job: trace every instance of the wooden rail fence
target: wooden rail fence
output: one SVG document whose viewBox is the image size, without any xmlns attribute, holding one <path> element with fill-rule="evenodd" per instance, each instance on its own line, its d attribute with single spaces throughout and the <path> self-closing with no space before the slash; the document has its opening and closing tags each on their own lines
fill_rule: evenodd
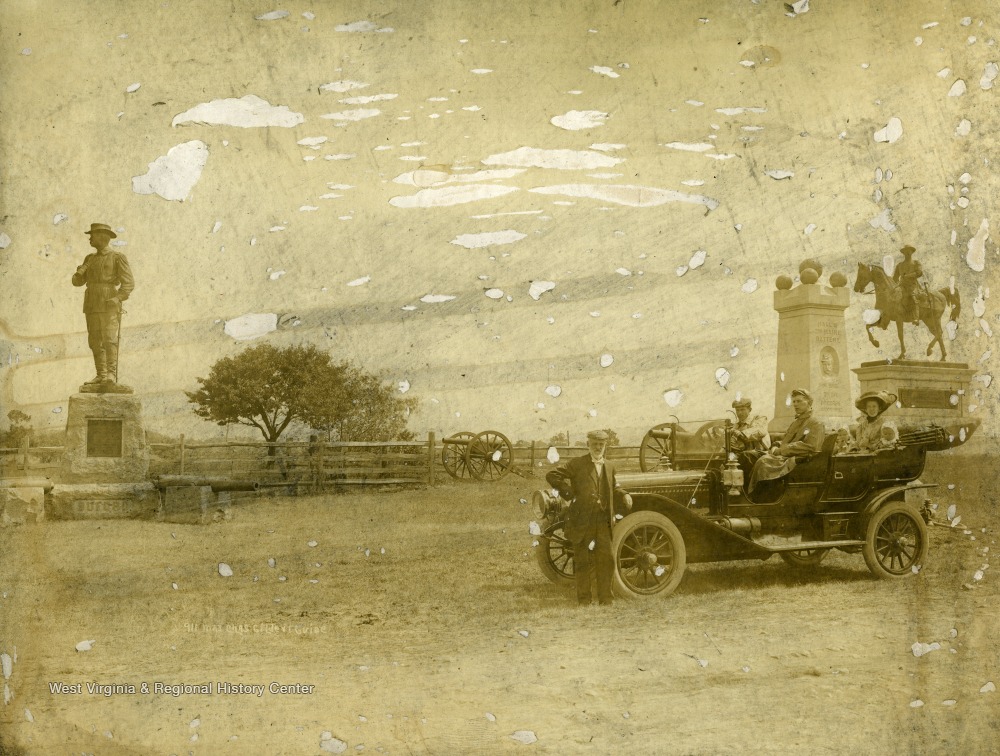
<svg viewBox="0 0 1000 756">
<path fill-rule="evenodd" d="M 184 475 L 259 481 L 264 486 L 297 486 L 309 491 L 344 486 L 434 484 L 453 481 L 441 462 L 442 444 L 432 431 L 424 441 L 363 442 L 280 441 L 275 443 L 230 441 L 192 442 L 181 436 L 176 443 L 150 443 L 150 475 Z M 0 478 L 41 477 L 57 479 L 62 459 L 63 447 L 34 447 L 24 444 L 16 449 L 0 448 Z M 548 460 L 549 446 L 540 444 L 513 446 L 512 474 L 542 477 L 553 465 Z M 639 470 L 639 446 L 616 446 L 608 449 L 606 457 L 617 462 L 620 469 Z M 560 462 L 586 453 L 586 447 L 555 447 Z"/>
</svg>

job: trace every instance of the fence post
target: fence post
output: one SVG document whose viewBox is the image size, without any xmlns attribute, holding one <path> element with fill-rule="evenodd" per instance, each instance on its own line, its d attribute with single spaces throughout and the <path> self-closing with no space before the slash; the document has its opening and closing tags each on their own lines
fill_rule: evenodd
<svg viewBox="0 0 1000 756">
<path fill-rule="evenodd" d="M 180 444 L 180 473 L 182 476 L 185 472 L 185 435 L 182 433 L 179 440 Z"/>
<path fill-rule="evenodd" d="M 531 470 L 534 470 L 535 464 L 535 443 L 534 439 L 531 443 L 530 452 L 530 466 Z"/>
<path fill-rule="evenodd" d="M 318 463 L 318 475 L 317 486 L 320 491 L 325 490 L 325 478 L 326 480 L 325 464 L 326 440 L 320 443 L 318 452 L 319 456 Z"/>
<path fill-rule="evenodd" d="M 26 434 L 22 440 L 20 446 L 21 455 L 20 470 L 26 470 L 28 466 L 28 451 L 30 444 L 30 437 Z"/>
<path fill-rule="evenodd" d="M 428 481 L 429 485 L 434 485 L 435 481 L 435 433 L 431 430 L 428 434 L 428 440 L 427 444 L 428 448 Z"/>
</svg>

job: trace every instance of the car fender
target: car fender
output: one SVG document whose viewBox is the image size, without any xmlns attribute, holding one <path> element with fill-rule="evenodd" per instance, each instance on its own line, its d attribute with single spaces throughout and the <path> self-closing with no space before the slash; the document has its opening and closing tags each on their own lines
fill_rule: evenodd
<svg viewBox="0 0 1000 756">
<path fill-rule="evenodd" d="M 898 500 L 905 501 L 907 491 L 936 487 L 936 484 L 922 484 L 894 486 L 881 491 L 869 501 L 862 512 L 862 520 L 865 522 L 877 511 L 888 502 Z"/>
<path fill-rule="evenodd" d="M 632 512 L 646 510 L 658 512 L 669 518 L 681 532 L 688 552 L 688 562 L 693 563 L 705 561 L 724 561 L 732 559 L 768 558 L 770 551 L 748 539 L 704 517 L 665 495 L 653 493 L 632 493 L 634 504 Z"/>
</svg>

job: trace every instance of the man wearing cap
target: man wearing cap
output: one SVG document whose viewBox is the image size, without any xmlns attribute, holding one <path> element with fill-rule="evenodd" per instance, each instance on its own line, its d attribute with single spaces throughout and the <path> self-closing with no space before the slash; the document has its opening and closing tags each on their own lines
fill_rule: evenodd
<svg viewBox="0 0 1000 756">
<path fill-rule="evenodd" d="M 609 436 L 604 430 L 594 430 L 587 434 L 589 454 L 575 458 L 546 474 L 546 481 L 570 502 L 564 533 L 573 546 L 574 568 L 578 602 L 583 605 L 590 605 L 593 599 L 592 578 L 596 578 L 597 597 L 600 604 L 610 604 L 612 600 L 613 557 L 611 551 L 611 527 L 616 503 L 627 507 L 631 504 L 617 487 L 613 464 L 604 458 Z"/>
<path fill-rule="evenodd" d="M 748 477 L 756 461 L 770 447 L 770 438 L 767 428 L 767 418 L 761 415 L 751 417 L 752 403 L 748 396 L 732 401 L 732 405 L 738 420 L 731 429 L 730 450 L 737 455 L 737 460 L 744 473 Z"/>
<path fill-rule="evenodd" d="M 92 349 L 97 375 L 85 385 L 111 385 L 117 382 L 118 349 L 121 303 L 128 298 L 134 287 L 134 279 L 125 255 L 109 247 L 109 242 L 117 236 L 107 224 L 93 223 L 87 233 L 95 252 L 88 255 L 72 277 L 73 286 L 86 286 L 83 308 L 88 328 L 88 345 Z"/>
<path fill-rule="evenodd" d="M 795 417 L 786 430 L 781 441 L 766 454 L 758 459 L 753 468 L 748 489 L 751 493 L 760 481 L 773 480 L 789 474 L 799 459 L 808 459 L 821 450 L 825 436 L 825 429 L 822 421 L 812 415 L 813 398 L 809 391 L 803 388 L 796 388 L 791 392 L 791 396 Z"/>
<path fill-rule="evenodd" d="M 905 259 L 897 264 L 893 272 L 893 280 L 899 285 L 901 293 L 900 305 L 902 318 L 915 324 L 919 323 L 919 316 L 916 298 L 916 292 L 919 280 L 923 275 L 922 267 L 919 261 L 914 260 L 913 256 L 916 250 L 913 246 L 907 245 L 900 250 Z"/>
</svg>

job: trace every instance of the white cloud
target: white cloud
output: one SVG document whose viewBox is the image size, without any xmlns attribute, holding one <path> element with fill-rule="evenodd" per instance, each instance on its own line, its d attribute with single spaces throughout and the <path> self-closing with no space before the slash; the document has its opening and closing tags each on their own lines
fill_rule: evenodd
<svg viewBox="0 0 1000 756">
<path fill-rule="evenodd" d="M 274 106 L 256 95 L 247 95 L 241 98 L 226 98 L 200 104 L 174 117 L 172 126 L 190 123 L 213 125 L 226 125 L 244 128 L 272 126 L 290 128 L 305 122 L 302 114 L 290 111 L 287 106 Z"/>
<path fill-rule="evenodd" d="M 510 178 L 525 172 L 525 169 L 502 169 L 478 171 L 467 173 L 451 173 L 446 171 L 427 168 L 421 168 L 401 174 L 393 179 L 394 183 L 425 188 L 441 186 L 456 183 L 470 183 Z"/>
<path fill-rule="evenodd" d="M 342 93 L 357 89 L 368 87 L 368 83 L 350 80 L 341 80 L 325 84 L 320 87 L 321 90 Z"/>
<path fill-rule="evenodd" d="M 601 111 L 591 110 L 584 111 L 574 110 L 567 111 L 567 113 L 553 117 L 550 121 L 553 125 L 566 130 L 585 130 L 603 126 L 609 114 Z"/>
<path fill-rule="evenodd" d="M 288 11 L 284 10 L 276 10 L 261 15 L 255 16 L 256 20 L 264 21 L 279 20 L 287 17 L 290 15 Z"/>
<path fill-rule="evenodd" d="M 395 30 L 390 27 L 379 27 L 373 22 L 366 20 L 361 20 L 345 24 L 340 24 L 335 27 L 335 31 L 339 32 L 358 33 L 371 32 L 390 33 Z"/>
<path fill-rule="evenodd" d="M 449 243 L 470 249 L 483 248 L 491 246 L 511 244 L 527 237 L 527 235 L 511 229 L 506 230 L 471 234 L 461 234 L 454 239 Z"/>
<path fill-rule="evenodd" d="M 374 102 L 386 101 L 396 99 L 399 95 L 395 93 L 384 93 L 375 95 L 351 97 L 338 100 L 342 103 L 350 105 L 357 105 L 368 104 Z"/>
<path fill-rule="evenodd" d="M 277 329 L 278 315 L 273 313 L 251 313 L 226 321 L 224 328 L 224 333 L 237 340 L 250 340 L 264 335 Z"/>
<path fill-rule="evenodd" d="M 377 116 L 382 112 L 378 109 L 356 109 L 352 110 L 326 114 L 320 116 L 321 118 L 329 120 L 346 121 L 357 121 Z"/>
<path fill-rule="evenodd" d="M 710 143 L 693 143 L 672 142 L 662 145 L 669 148 L 683 151 L 704 152 L 714 149 L 714 145 Z"/>
<path fill-rule="evenodd" d="M 480 161 L 486 165 L 506 165 L 524 167 L 550 168 L 568 170 L 590 170 L 613 167 L 624 161 L 601 153 L 587 150 L 547 149 L 521 147 L 515 150 L 490 156 Z"/>
<path fill-rule="evenodd" d="M 413 195 L 392 197 L 389 202 L 392 206 L 403 208 L 425 208 L 449 206 L 493 198 L 518 191 L 517 188 L 495 185 L 487 185 L 474 184 L 470 185 L 447 187 L 436 189 L 422 189 Z"/>
<path fill-rule="evenodd" d="M 167 200 L 184 201 L 200 178 L 208 157 L 208 147 L 201 141 L 195 140 L 177 145 L 169 150 L 166 155 L 160 157 L 148 164 L 147 173 L 132 178 L 133 193 L 145 195 L 155 194 Z"/>
<path fill-rule="evenodd" d="M 650 207 L 662 205 L 671 202 L 679 202 L 704 205 L 713 211 L 720 205 L 717 200 L 701 195 L 691 194 L 645 186 L 627 185 L 566 184 L 532 188 L 529 192 L 549 195 L 553 194 L 578 197 L 585 197 L 633 207 Z"/>
<path fill-rule="evenodd" d="M 595 73 L 606 76 L 610 78 L 619 78 L 620 75 L 611 68 L 606 66 L 593 66 L 588 69 Z"/>
</svg>

